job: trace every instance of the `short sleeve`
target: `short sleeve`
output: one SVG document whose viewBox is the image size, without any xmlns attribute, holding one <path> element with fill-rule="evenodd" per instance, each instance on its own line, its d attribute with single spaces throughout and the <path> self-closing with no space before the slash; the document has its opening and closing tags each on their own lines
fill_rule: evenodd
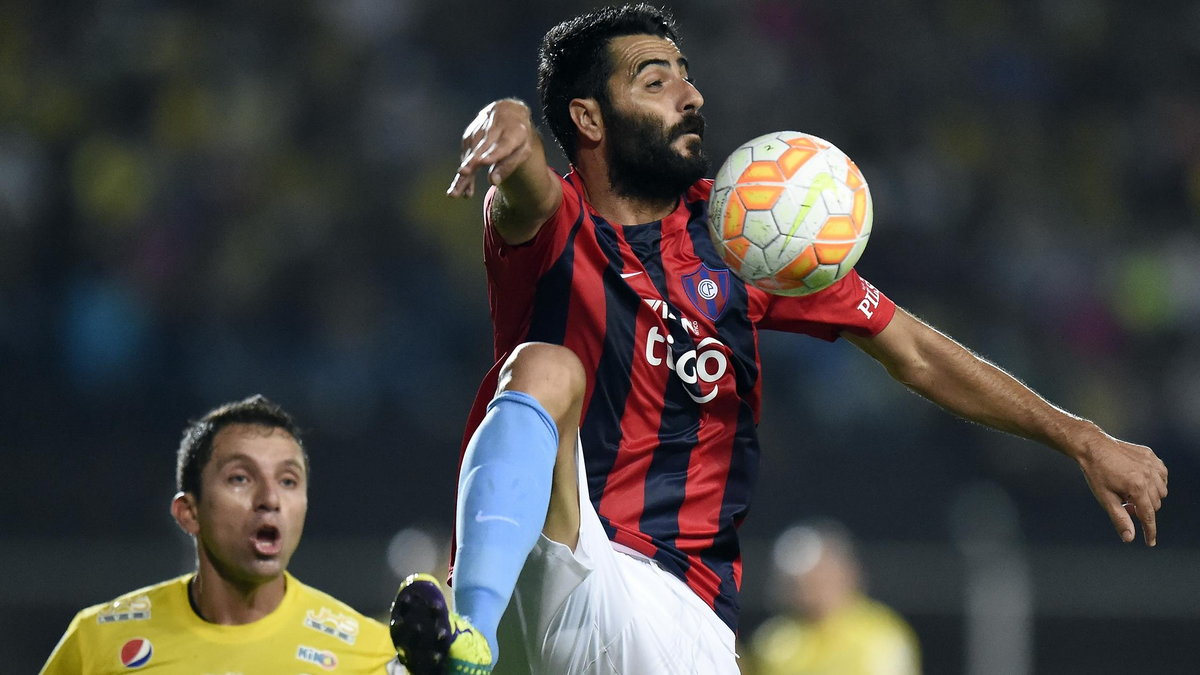
<svg viewBox="0 0 1200 675">
<path fill-rule="evenodd" d="M 836 340 L 841 332 L 846 331 L 865 336 L 872 336 L 883 330 L 893 318 L 896 308 L 895 303 L 858 274 L 855 269 L 829 288 L 807 296 L 779 296 L 767 294 L 767 306 L 759 324 L 759 328 L 806 334 L 830 341 Z"/>
<path fill-rule="evenodd" d="M 79 675 L 84 674 L 80 645 L 79 630 L 81 623 L 81 614 L 77 614 L 74 618 L 48 658 L 38 675 Z"/>
<path fill-rule="evenodd" d="M 484 257 L 489 276 L 499 285 L 508 286 L 521 281 L 531 282 L 541 276 L 550 266 L 566 245 L 571 228 L 584 216 L 585 207 L 581 194 L 566 178 L 558 177 L 563 194 L 559 207 L 541 227 L 532 240 L 515 245 L 506 244 L 495 230 L 491 221 L 492 205 L 498 189 L 494 186 L 489 189 L 484 199 Z"/>
</svg>

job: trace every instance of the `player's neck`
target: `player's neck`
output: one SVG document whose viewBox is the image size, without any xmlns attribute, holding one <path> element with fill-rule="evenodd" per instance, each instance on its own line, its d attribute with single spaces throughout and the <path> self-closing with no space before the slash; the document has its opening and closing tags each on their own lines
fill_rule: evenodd
<svg viewBox="0 0 1200 675">
<path fill-rule="evenodd" d="M 587 201 L 597 213 L 610 223 L 624 225 L 634 225 L 648 223 L 663 219 L 676 209 L 679 200 L 678 196 L 662 200 L 647 200 L 628 197 L 616 192 L 609 181 L 606 162 L 581 162 L 574 167 L 581 179 Z"/>
<path fill-rule="evenodd" d="M 194 611 L 203 619 L 211 623 L 225 625 L 241 625 L 255 622 L 271 614 L 282 602 L 286 593 L 286 577 L 282 575 L 260 584 L 237 583 L 223 577 L 210 566 L 201 565 L 196 574 L 188 584 L 189 600 Z"/>
</svg>

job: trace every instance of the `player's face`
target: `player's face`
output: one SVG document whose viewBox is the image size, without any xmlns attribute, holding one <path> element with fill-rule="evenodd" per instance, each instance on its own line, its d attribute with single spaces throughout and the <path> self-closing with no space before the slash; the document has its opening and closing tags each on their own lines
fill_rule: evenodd
<svg viewBox="0 0 1200 675">
<path fill-rule="evenodd" d="M 649 34 L 617 37 L 610 44 L 610 52 L 614 62 L 614 72 L 608 83 L 610 102 L 602 105 L 610 181 L 617 192 L 626 196 L 656 199 L 673 199 L 708 172 L 709 162 L 702 146 L 705 123 L 699 110 L 704 100 L 691 81 L 686 60 L 672 41 Z"/>
<path fill-rule="evenodd" d="M 857 586 L 857 576 L 849 561 L 840 554 L 824 551 L 810 569 L 793 579 L 792 600 L 796 608 L 804 615 L 812 619 L 821 619 L 843 605 L 855 590 Z"/>
<path fill-rule="evenodd" d="M 307 511 L 307 473 L 302 450 L 293 437 L 282 429 L 235 423 L 224 428 L 214 437 L 212 457 L 201 473 L 202 497 L 194 502 L 197 545 L 202 565 L 207 561 L 220 576 L 236 584 L 256 585 L 277 578 L 284 572 L 300 540 Z"/>
</svg>

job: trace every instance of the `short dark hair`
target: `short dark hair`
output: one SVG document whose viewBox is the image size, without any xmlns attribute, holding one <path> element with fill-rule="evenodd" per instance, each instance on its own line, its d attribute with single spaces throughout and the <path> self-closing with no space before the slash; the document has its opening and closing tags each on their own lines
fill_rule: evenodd
<svg viewBox="0 0 1200 675">
<path fill-rule="evenodd" d="M 223 404 L 211 410 L 198 420 L 192 420 L 184 430 L 177 453 L 176 488 L 178 492 L 191 492 L 198 500 L 201 495 L 201 474 L 212 455 L 214 438 L 223 428 L 235 424 L 257 425 L 269 429 L 280 429 L 288 433 L 300 447 L 306 473 L 309 467 L 309 461 L 301 436 L 301 432 L 290 414 L 280 406 L 261 395 L 254 395 L 242 400 Z"/>
<path fill-rule="evenodd" d="M 653 35 L 679 42 L 673 18 L 667 10 L 640 3 L 606 7 L 565 21 L 551 28 L 544 37 L 539 52 L 537 85 L 544 117 L 555 139 L 569 161 L 575 162 L 577 151 L 576 129 L 569 115 L 568 103 L 574 98 L 593 98 L 605 105 L 609 103 L 607 84 L 615 68 L 608 47 L 613 38 L 631 35 Z"/>
</svg>

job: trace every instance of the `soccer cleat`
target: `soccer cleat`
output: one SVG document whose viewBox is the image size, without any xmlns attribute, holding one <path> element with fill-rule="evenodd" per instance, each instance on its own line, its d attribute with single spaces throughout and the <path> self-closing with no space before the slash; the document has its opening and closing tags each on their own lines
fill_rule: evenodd
<svg viewBox="0 0 1200 675">
<path fill-rule="evenodd" d="M 449 610 L 445 596 L 438 581 L 432 576 L 424 573 L 410 575 L 401 584 L 390 611 L 390 634 L 399 660 L 412 675 L 486 675 L 492 671 L 492 654 L 486 639 L 464 618 Z"/>
</svg>

